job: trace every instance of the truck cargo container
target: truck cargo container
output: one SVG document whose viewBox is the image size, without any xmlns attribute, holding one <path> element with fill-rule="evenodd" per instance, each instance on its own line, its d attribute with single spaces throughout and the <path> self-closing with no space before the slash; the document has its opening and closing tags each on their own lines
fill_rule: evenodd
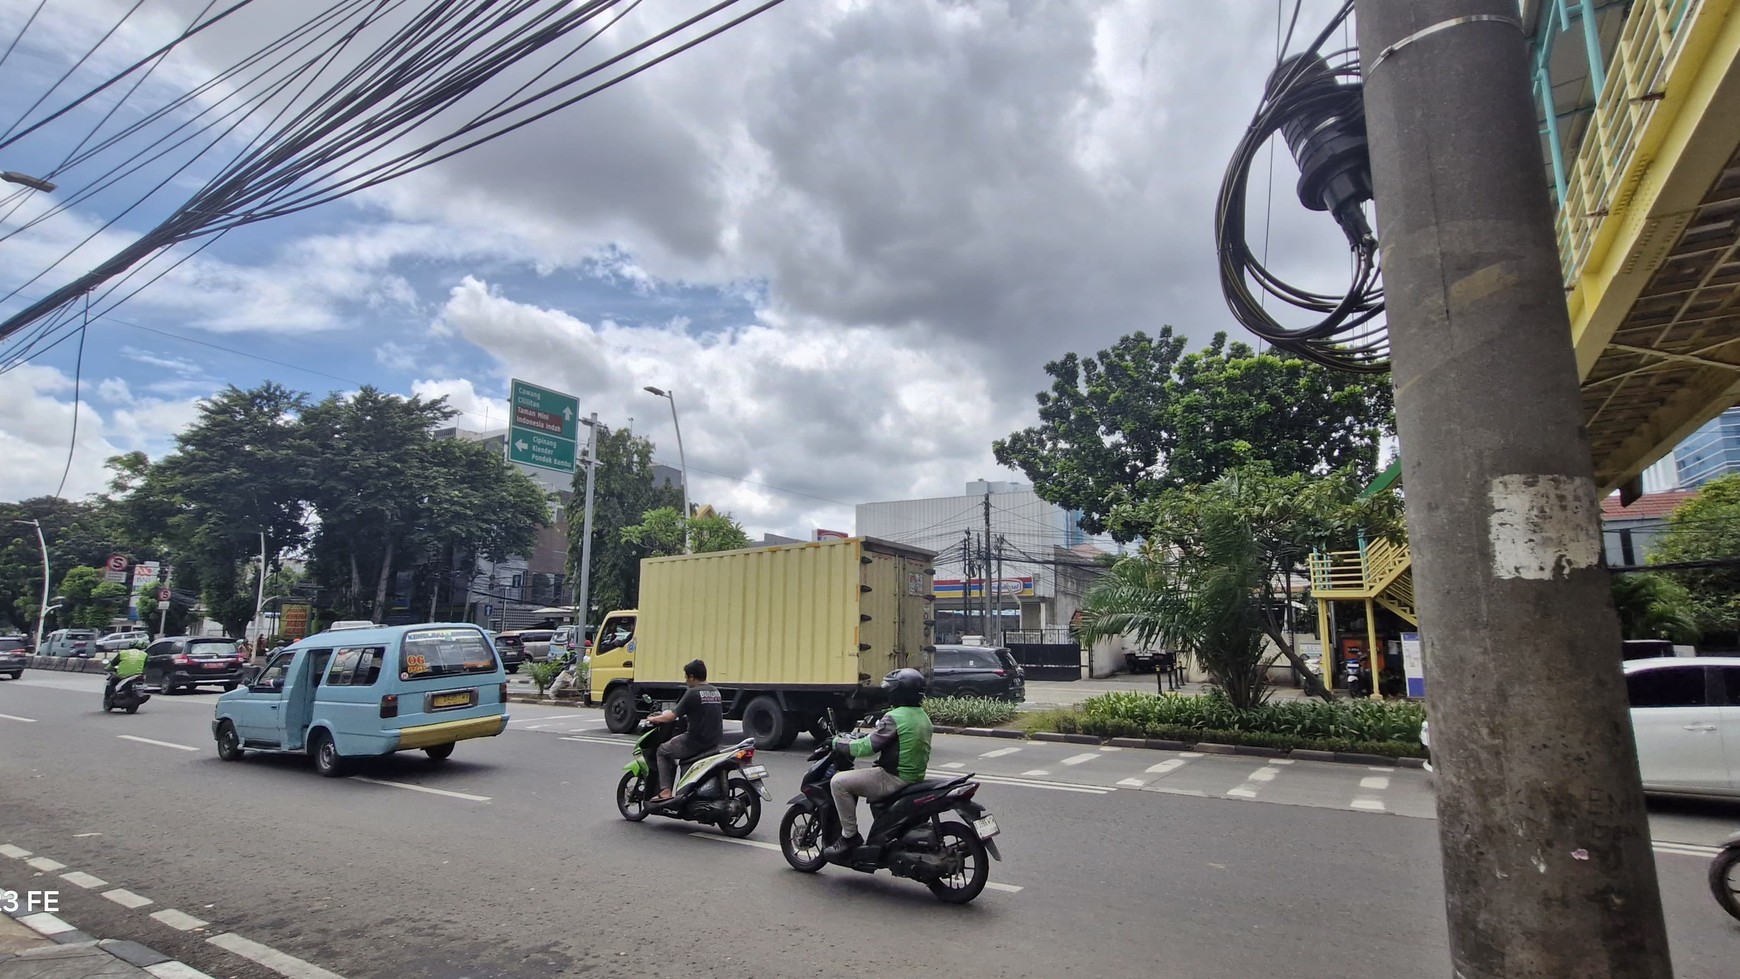
<svg viewBox="0 0 1740 979">
<path fill-rule="evenodd" d="M 728 719 L 739 719 L 762 748 L 784 748 L 806 729 L 819 737 L 825 712 L 834 710 L 836 722 L 857 720 L 884 705 L 881 679 L 896 668 L 911 667 L 930 673 L 933 648 L 934 552 L 870 538 L 847 539 L 642 560 L 638 609 L 610 611 L 596 632 L 587 702 L 604 704 L 608 729 L 625 734 L 655 708 L 676 700 L 684 690 L 683 665 L 697 658 L 707 662 L 710 682 L 721 690 Z"/>
</svg>

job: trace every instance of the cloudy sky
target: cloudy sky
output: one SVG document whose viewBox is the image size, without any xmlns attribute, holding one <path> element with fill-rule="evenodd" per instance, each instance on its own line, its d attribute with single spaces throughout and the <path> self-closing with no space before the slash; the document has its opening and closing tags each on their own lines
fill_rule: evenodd
<svg viewBox="0 0 1740 979">
<path fill-rule="evenodd" d="M 318 396 L 369 384 L 402 394 L 447 395 L 463 428 L 501 427 L 510 377 L 577 394 L 583 409 L 652 437 L 660 462 L 678 462 L 667 403 L 640 390 L 649 383 L 675 391 L 696 500 L 732 512 L 753 534 L 850 527 L 855 502 L 958 494 L 972 478 L 1020 479 L 992 461 L 990 441 L 1032 422 L 1045 361 L 1169 323 L 1200 339 L 1233 330 L 1216 282 L 1211 215 L 1222 172 L 1275 59 L 1277 3 L 1272 0 L 789 0 L 736 29 L 545 120 L 418 173 L 333 204 L 232 232 L 91 324 L 80 361 L 76 336 L 5 374 L 0 414 L 0 500 L 56 492 L 67 462 L 78 373 L 78 435 L 63 493 L 73 498 L 102 488 L 104 457 L 131 448 L 158 455 L 213 390 L 271 379 Z M 179 174 L 159 163 L 32 225 L 97 174 L 68 169 L 56 194 L 0 194 L 0 314 L 10 314 L 138 237 L 198 186 L 199 159 Z M 30 108 L 137 0 L 48 0 L 0 68 L 0 126 L 39 117 L 179 29 L 205 2 L 149 0 L 39 108 Z M 258 0 L 207 39 L 177 50 L 110 116 L 105 133 L 205 81 L 315 7 L 306 0 Z M 1339 233 L 1301 217 L 1284 148 L 1273 181 L 1276 266 L 1337 268 Z M 0 169 L 50 173 L 115 104 L 119 88 L 0 150 Z M 640 5 L 619 32 L 640 37 L 702 6 L 687 0 Z M 0 3 L 0 46 L 13 41 L 35 3 Z M 1300 33 L 1315 33 L 1334 3 L 1306 2 Z M 234 155 L 234 138 L 209 159 Z"/>
</svg>

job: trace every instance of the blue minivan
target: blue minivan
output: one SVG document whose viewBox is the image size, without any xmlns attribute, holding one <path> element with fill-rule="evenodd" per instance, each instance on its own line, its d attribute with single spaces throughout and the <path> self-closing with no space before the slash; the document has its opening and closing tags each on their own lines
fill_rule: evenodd
<svg viewBox="0 0 1740 979">
<path fill-rule="evenodd" d="M 499 735 L 508 726 L 506 675 L 486 632 L 468 623 L 437 623 L 324 632 L 304 639 L 277 652 L 248 686 L 223 694 L 216 703 L 213 732 L 221 759 L 239 760 L 247 750 L 310 754 L 322 776 L 344 775 L 347 760 L 422 748 L 435 762 L 449 758 L 458 740 Z"/>
</svg>

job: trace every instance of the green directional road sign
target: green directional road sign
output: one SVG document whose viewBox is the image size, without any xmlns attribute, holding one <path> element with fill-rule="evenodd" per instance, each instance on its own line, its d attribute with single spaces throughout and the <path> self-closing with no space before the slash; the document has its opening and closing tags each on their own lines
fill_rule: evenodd
<svg viewBox="0 0 1740 979">
<path fill-rule="evenodd" d="M 575 468 L 579 424 L 578 398 L 513 379 L 510 392 L 511 418 L 508 439 L 510 461 L 526 465 L 570 474 Z"/>
</svg>

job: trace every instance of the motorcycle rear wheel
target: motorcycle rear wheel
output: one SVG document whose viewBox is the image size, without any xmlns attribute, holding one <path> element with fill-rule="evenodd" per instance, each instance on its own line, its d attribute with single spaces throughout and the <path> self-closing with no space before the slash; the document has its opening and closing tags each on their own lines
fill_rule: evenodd
<svg viewBox="0 0 1740 979">
<path fill-rule="evenodd" d="M 123 708 L 126 714 L 135 714 L 139 708 L 139 704 L 135 703 L 130 703 Z"/>
<path fill-rule="evenodd" d="M 794 805 L 788 809 L 781 822 L 779 829 L 780 850 L 790 866 L 800 872 L 815 873 L 825 866 L 824 848 L 830 841 L 826 839 L 827 834 L 821 814 Z"/>
<path fill-rule="evenodd" d="M 744 809 L 743 814 L 734 820 L 720 820 L 717 825 L 726 836 L 736 839 L 747 838 L 758 825 L 761 814 L 761 800 L 758 792 L 749 780 L 742 778 L 731 778 L 728 783 L 728 799 L 742 803 Z"/>
<path fill-rule="evenodd" d="M 958 821 L 941 822 L 938 831 L 939 848 L 944 852 L 956 851 L 963 860 L 963 867 L 959 873 L 926 883 L 932 894 L 945 903 L 964 904 L 971 902 L 982 892 L 989 878 L 989 856 L 984 844 L 970 827 Z"/>
<path fill-rule="evenodd" d="M 1709 882 L 1714 896 L 1721 907 L 1733 917 L 1740 920 L 1740 846 L 1729 846 L 1717 854 L 1709 869 Z"/>
<path fill-rule="evenodd" d="M 616 789 L 616 803 L 620 813 L 624 819 L 633 822 L 644 820 L 649 814 L 646 801 L 645 778 L 630 772 L 623 775 Z"/>
</svg>

